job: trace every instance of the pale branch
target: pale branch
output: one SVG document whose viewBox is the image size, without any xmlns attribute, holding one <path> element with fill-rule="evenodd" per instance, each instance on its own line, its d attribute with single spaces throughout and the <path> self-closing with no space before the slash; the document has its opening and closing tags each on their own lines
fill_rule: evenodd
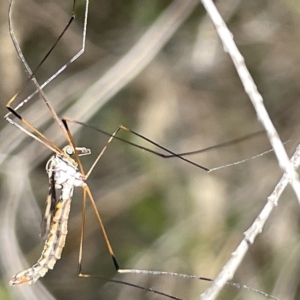
<svg viewBox="0 0 300 300">
<path fill-rule="evenodd" d="M 201 300 L 210 300 L 215 299 L 218 294 L 227 281 L 231 280 L 236 270 L 249 248 L 249 247 L 254 241 L 257 235 L 262 232 L 264 225 L 273 209 L 273 208 L 277 206 L 280 197 L 282 193 L 288 184 L 289 182 L 289 177 L 285 172 L 284 174 L 276 186 L 271 194 L 267 199 L 267 202 L 258 216 L 248 230 L 244 232 L 244 238 L 234 252 L 232 252 L 231 257 L 213 283 L 201 296 Z M 298 168 L 300 164 L 300 146 L 299 144 L 291 160 L 291 164 L 294 170 Z"/>
<path fill-rule="evenodd" d="M 290 164 L 288 156 L 277 132 L 273 124 L 263 103 L 263 99 L 261 95 L 258 91 L 253 79 L 245 64 L 244 59 L 237 47 L 234 41 L 233 36 L 226 25 L 212 0 L 201 0 L 204 6 L 213 23 L 220 38 L 223 44 L 225 52 L 228 52 L 236 68 L 238 74 L 244 87 L 245 91 L 249 97 L 256 111 L 258 119 L 262 124 L 266 131 L 270 142 L 278 159 L 279 165 L 288 175 L 291 184 L 296 194 L 298 200 L 300 205 L 300 183 L 298 179 L 298 175 L 294 170 L 291 164 Z"/>
<path fill-rule="evenodd" d="M 276 130 L 264 106 L 262 97 L 258 91 L 256 86 L 245 64 L 244 58 L 239 51 L 233 39 L 233 35 L 229 30 L 226 25 L 214 4 L 212 0 L 201 0 L 215 27 L 224 47 L 224 51 L 229 53 L 246 92 L 250 99 L 256 111 L 259 120 L 266 130 L 268 137 L 276 155 L 280 166 L 285 172 L 282 178 L 276 186 L 273 192 L 268 198 L 267 203 L 250 228 L 244 233 L 245 237 L 235 251 L 231 255 L 231 257 L 213 283 L 201 296 L 201 300 L 210 300 L 215 299 L 227 281 L 231 279 L 240 263 L 248 250 L 250 245 L 254 242 L 255 238 L 261 231 L 272 210 L 277 204 L 279 197 L 289 182 L 292 186 L 300 204 L 300 185 L 297 174 L 294 169 L 299 166 L 300 147 L 298 146 L 290 162 L 288 156 Z"/>
</svg>

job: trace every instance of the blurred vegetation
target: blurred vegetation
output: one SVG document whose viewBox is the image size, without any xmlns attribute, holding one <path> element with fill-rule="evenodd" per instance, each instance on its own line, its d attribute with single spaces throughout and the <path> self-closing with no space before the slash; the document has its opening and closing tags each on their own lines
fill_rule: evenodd
<svg viewBox="0 0 300 300">
<path fill-rule="evenodd" d="M 243 233 L 254 221 L 282 173 L 273 154 L 246 163 L 209 174 L 178 159 L 163 159 L 114 140 L 88 180 L 121 267 L 176 272 L 214 278 L 243 237 Z M 234 139 L 261 129 L 253 109 L 230 61 L 200 3 L 146 68 L 99 109 L 92 109 L 91 117 L 79 120 L 111 132 L 121 123 L 177 153 L 200 149 Z M 8 281 L 13 274 L 21 270 L 15 261 L 19 259 L 23 269 L 35 263 L 43 247 L 39 237 L 41 217 L 48 188 L 44 165 L 52 153 L 30 138 L 22 139 L 18 130 L 0 118 L 1 162 L 1 239 L 0 248 L 2 260 L 0 294 L 1 299 L 119 299 L 165 299 L 158 296 L 118 284 L 92 279 L 77 278 L 77 267 L 81 218 L 81 191 L 75 191 L 66 246 L 55 268 L 36 284 L 29 287 L 8 287 Z M 297 1 L 251 1 L 227 0 L 216 3 L 230 28 L 263 97 L 270 116 L 283 140 L 290 140 L 286 146 L 290 155 L 294 151 L 299 130 L 300 58 L 299 6 Z M 99 0 L 90 2 L 86 52 L 44 90 L 60 114 L 76 119 L 77 114 L 69 115 L 68 108 L 82 97 L 86 91 L 133 47 L 144 33 L 173 2 L 160 0 L 128 1 Z M 292 191 L 287 189 L 261 235 L 250 249 L 233 280 L 285 299 L 299 299 L 299 207 Z M 27 1 L 16 1 L 13 15 L 16 34 L 28 63 L 34 70 L 70 18 L 72 1 Z M 0 59 L 1 111 L 6 114 L 5 104 L 22 86 L 27 77 L 10 40 L 7 21 L 8 2 L 1 0 L 1 35 Z M 86 214 L 83 272 L 113 277 L 115 273 L 101 236 L 92 208 L 88 207 Z M 54 51 L 37 73 L 38 82 L 43 82 L 80 49 L 85 1 L 79 0 L 76 5 L 77 18 Z M 118 275 L 116 278 L 149 287 L 186 299 L 195 299 L 209 284 L 205 282 L 147 275 Z M 262 136 L 233 146 L 189 157 L 198 163 L 210 168 L 241 160 L 270 148 L 266 137 Z M 108 138 L 88 128 L 81 128 L 75 135 L 76 144 L 92 148 L 93 156 L 82 158 L 86 171 Z M 39 129 L 43 132 L 54 122 L 37 97 L 22 114 L 32 120 L 48 119 Z M 263 299 L 265 297 L 227 286 L 218 299 Z M 129 134 L 121 133 L 131 141 L 157 149 Z M 62 134 L 58 129 L 50 138 L 56 139 Z M 30 89 L 21 94 L 26 97 Z M 71 125 L 72 131 L 79 127 Z"/>
</svg>

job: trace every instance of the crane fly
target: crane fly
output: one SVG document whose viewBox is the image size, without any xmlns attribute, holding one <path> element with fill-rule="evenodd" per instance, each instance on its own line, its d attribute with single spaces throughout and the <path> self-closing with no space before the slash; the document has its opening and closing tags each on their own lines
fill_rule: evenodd
<svg viewBox="0 0 300 300">
<path fill-rule="evenodd" d="M 12 21 L 12 12 L 13 0 L 9 0 L 9 29 L 12 41 L 19 57 L 29 75 L 24 85 L 8 102 L 6 106 L 9 112 L 5 116 L 6 120 L 29 136 L 41 143 L 54 153 L 45 165 L 49 181 L 49 187 L 45 211 L 42 224 L 42 236 L 46 241 L 41 255 L 36 264 L 29 268 L 14 275 L 10 282 L 11 286 L 26 284 L 33 284 L 55 266 L 56 262 L 61 256 L 65 243 L 67 232 L 67 228 L 74 187 L 81 187 L 83 191 L 83 200 L 82 221 L 79 251 L 79 260 L 78 264 L 80 277 L 91 277 L 91 275 L 82 273 L 82 261 L 86 202 L 87 198 L 91 203 L 115 269 L 120 273 L 144 273 L 151 274 L 160 273 L 144 270 L 124 269 L 120 268 L 99 213 L 91 191 L 86 181 L 90 175 L 112 140 L 116 139 L 163 158 L 177 158 L 208 172 L 218 169 L 223 167 L 211 169 L 198 164 L 183 156 L 204 152 L 215 147 L 177 154 L 165 148 L 142 135 L 120 124 L 113 133 L 108 133 L 98 128 L 70 118 L 60 118 L 44 92 L 43 88 L 63 71 L 84 52 L 89 2 L 86 0 L 83 33 L 83 40 L 82 47 L 78 53 L 45 82 L 41 86 L 34 75 L 53 50 L 75 18 L 75 12 L 76 0 L 73 0 L 72 16 L 67 24 L 53 45 L 36 68 L 32 71 L 23 54 L 14 33 Z M 61 149 L 49 139 L 17 111 L 32 99 L 36 94 L 46 105 L 52 117 L 60 128 L 69 143 Z M 69 128 L 68 123 L 75 123 L 97 131 L 108 136 L 108 141 L 97 156 L 89 170 L 85 173 L 80 157 L 91 154 L 91 149 L 76 146 Z M 120 130 L 129 132 L 163 150 L 166 154 L 146 148 L 117 136 Z M 23 89 L 31 80 L 34 84 L 36 90 L 14 107 L 12 105 Z M 131 283 L 110 279 L 110 281 L 120 283 L 152 292 L 174 299 L 181 299 L 154 290 L 141 287 Z M 263 132 L 256 132 L 234 140 L 217 145 L 218 149 L 253 137 Z M 211 280 L 202 276 L 197 279 Z M 174 272 L 168 274 L 174 276 Z"/>
</svg>

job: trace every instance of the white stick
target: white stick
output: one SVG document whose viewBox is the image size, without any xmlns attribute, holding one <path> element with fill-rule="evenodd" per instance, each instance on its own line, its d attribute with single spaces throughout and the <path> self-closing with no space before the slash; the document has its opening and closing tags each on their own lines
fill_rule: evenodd
<svg viewBox="0 0 300 300">
<path fill-rule="evenodd" d="M 300 204 L 300 186 L 297 175 L 294 169 L 299 166 L 300 147 L 298 146 L 290 164 L 286 151 L 264 106 L 262 97 L 258 91 L 256 86 L 245 64 L 244 59 L 238 49 L 233 39 L 233 35 L 231 34 L 215 6 L 211 0 L 201 0 L 214 25 L 224 46 L 224 51 L 229 53 L 244 87 L 256 111 L 259 120 L 265 129 L 278 160 L 279 166 L 283 169 L 285 173 L 279 183 L 278 183 L 265 206 L 250 228 L 244 233 L 245 237 L 237 248 L 232 254 L 230 259 L 224 267 L 213 283 L 201 296 L 202 300 L 215 299 L 227 281 L 231 279 L 244 256 L 257 235 L 260 233 L 274 206 L 276 206 L 279 198 L 282 192 L 290 181 Z"/>
<path fill-rule="evenodd" d="M 257 235 L 262 232 L 265 223 L 273 209 L 278 204 L 279 198 L 289 182 L 289 176 L 285 173 L 280 180 L 269 197 L 268 196 L 267 202 L 262 210 L 251 226 L 244 234 L 244 238 L 239 245 L 236 250 L 231 254 L 231 258 L 223 268 L 221 272 L 214 281 L 212 285 L 201 295 L 201 300 L 215 299 L 218 294 L 227 281 L 233 277 L 234 273 L 239 265 L 250 246 L 254 241 Z M 291 160 L 291 164 L 295 170 L 300 166 L 300 146 L 299 144 Z"/>
<path fill-rule="evenodd" d="M 298 176 L 290 164 L 288 156 L 276 130 L 263 104 L 263 99 L 256 86 L 245 64 L 244 58 L 239 51 L 233 39 L 232 33 L 230 32 L 222 18 L 212 0 L 201 0 L 204 6 L 211 19 L 224 46 L 224 51 L 228 52 L 235 66 L 246 92 L 248 95 L 256 111 L 258 119 L 262 124 L 266 131 L 271 144 L 277 157 L 280 166 L 288 175 L 291 184 L 297 196 L 300 205 L 300 183 L 298 179 Z"/>
</svg>

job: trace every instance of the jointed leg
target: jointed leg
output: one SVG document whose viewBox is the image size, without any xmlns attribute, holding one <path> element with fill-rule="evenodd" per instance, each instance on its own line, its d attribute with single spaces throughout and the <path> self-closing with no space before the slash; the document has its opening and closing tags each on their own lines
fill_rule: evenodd
<svg viewBox="0 0 300 300">
<path fill-rule="evenodd" d="M 116 258 L 109 240 L 104 226 L 99 213 L 96 205 L 90 190 L 88 186 L 86 185 L 84 186 L 83 187 L 83 203 L 82 220 L 81 235 L 80 239 L 79 258 L 79 276 L 82 277 L 89 277 L 89 275 L 81 273 L 82 265 L 82 254 L 83 248 L 84 230 L 85 216 L 86 200 L 87 195 L 92 205 L 103 236 L 108 250 L 111 257 L 116 270 L 119 270 L 119 265 Z"/>
<path fill-rule="evenodd" d="M 121 125 L 119 125 L 113 133 L 107 142 L 107 143 L 103 148 L 97 157 L 93 164 L 90 168 L 85 177 L 86 180 L 89 177 L 93 170 L 96 165 L 104 153 L 108 146 L 111 142 L 115 136 L 119 131 L 121 129 Z"/>
</svg>

